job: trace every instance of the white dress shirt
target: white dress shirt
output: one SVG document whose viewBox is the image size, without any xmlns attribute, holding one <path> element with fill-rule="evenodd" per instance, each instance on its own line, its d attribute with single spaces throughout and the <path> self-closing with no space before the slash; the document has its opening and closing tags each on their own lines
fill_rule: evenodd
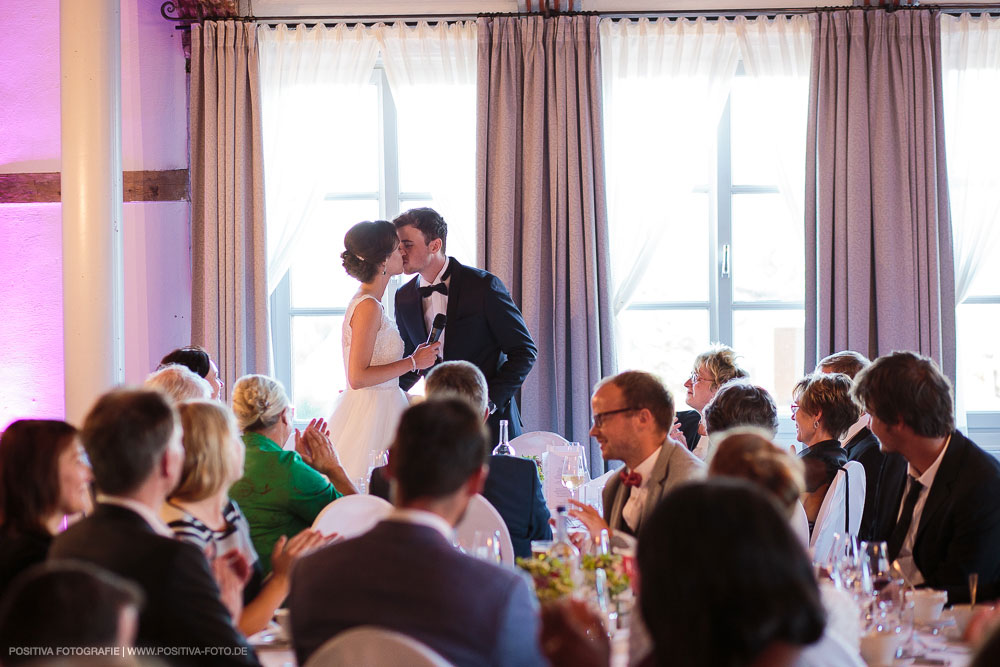
<svg viewBox="0 0 1000 667">
<path fill-rule="evenodd" d="M 434 318 L 438 314 L 447 314 L 448 296 L 439 292 L 434 292 L 428 297 L 421 299 L 426 329 L 429 335 L 432 328 Z M 418 276 L 418 287 L 423 287 L 437 284 L 442 282 L 442 277 L 448 269 L 450 262 L 450 258 L 446 258 L 446 260 L 440 271 L 433 281 L 429 283 L 425 282 L 422 276 Z M 441 343 L 441 348 L 443 351 L 445 333 L 444 335 L 444 331 L 439 339 Z M 450 275 L 449 278 L 443 281 L 446 286 L 450 288 Z"/>
<path fill-rule="evenodd" d="M 450 543 L 454 542 L 455 537 L 454 533 L 454 529 L 448 521 L 441 516 L 430 511 L 408 508 L 396 508 L 387 516 L 385 520 L 424 526 L 432 528 L 436 530 Z"/>
<path fill-rule="evenodd" d="M 157 512 L 142 503 L 129 498 L 102 494 L 98 493 L 96 498 L 98 503 L 113 505 L 125 508 L 134 512 L 144 519 L 154 531 L 159 535 L 173 539 L 175 537 L 173 532 L 161 519 Z"/>
<path fill-rule="evenodd" d="M 643 511 L 648 493 L 649 479 L 662 448 L 657 448 L 650 456 L 637 466 L 633 472 L 640 474 L 643 478 L 639 487 L 630 487 L 630 495 L 622 510 L 622 516 L 626 523 L 633 532 L 636 530 Z"/>
<path fill-rule="evenodd" d="M 914 508 L 912 520 L 899 552 L 898 557 L 901 568 L 909 581 L 916 585 L 923 583 L 924 579 L 913 559 L 913 551 L 915 536 L 920 524 L 921 517 L 928 495 L 944 456 L 950 443 L 950 434 L 936 460 L 918 478 L 917 471 L 908 463 L 908 477 L 897 519 L 897 523 L 902 513 L 906 496 L 915 478 L 923 486 Z"/>
</svg>

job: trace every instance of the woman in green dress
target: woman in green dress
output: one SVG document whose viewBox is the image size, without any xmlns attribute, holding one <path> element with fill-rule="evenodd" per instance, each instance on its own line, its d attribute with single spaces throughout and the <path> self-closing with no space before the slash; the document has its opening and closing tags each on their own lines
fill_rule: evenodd
<svg viewBox="0 0 1000 667">
<path fill-rule="evenodd" d="M 246 448 L 244 476 L 230 488 L 230 497 L 238 503 L 250 526 L 251 539 L 266 574 L 271 568 L 269 555 L 280 536 L 292 536 L 311 526 L 315 518 L 326 505 L 343 495 L 357 493 L 337 458 L 324 420 L 313 420 L 302 433 L 293 427 L 294 411 L 281 384 L 275 380 L 262 375 L 246 375 L 234 384 L 232 405 Z M 295 451 L 283 450 L 282 445 L 295 433 Z"/>
</svg>

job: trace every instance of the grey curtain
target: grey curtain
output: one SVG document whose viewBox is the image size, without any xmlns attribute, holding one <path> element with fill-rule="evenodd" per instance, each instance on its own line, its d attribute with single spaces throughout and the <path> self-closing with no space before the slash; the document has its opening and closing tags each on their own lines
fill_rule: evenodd
<svg viewBox="0 0 1000 667">
<path fill-rule="evenodd" d="M 896 349 L 918 351 L 935 359 L 950 378 L 955 378 L 955 317 L 953 256 L 945 160 L 939 21 L 935 12 L 924 10 L 877 11 L 849 10 L 818 14 L 814 41 L 807 144 L 806 223 L 806 369 L 811 370 L 818 359 L 840 349 L 855 349 L 873 358 Z"/>
<path fill-rule="evenodd" d="M 243 373 L 268 373 L 268 336 L 262 135 L 257 42 L 254 24 L 228 21 L 193 24 L 190 87 L 190 166 L 192 201 L 192 342 L 204 346 L 216 360 L 222 376 L 229 386 Z"/>
<path fill-rule="evenodd" d="M 580 443 L 589 443 L 589 398 L 594 383 L 615 371 L 602 127 L 601 73 L 597 16 L 536 17 L 479 18 L 477 164 L 478 257 L 482 266 L 500 277 L 510 289 L 539 348 L 539 358 L 523 386 L 521 403 L 527 430 L 550 430 Z M 601 461 L 599 451 L 591 442 L 591 461 Z"/>
</svg>

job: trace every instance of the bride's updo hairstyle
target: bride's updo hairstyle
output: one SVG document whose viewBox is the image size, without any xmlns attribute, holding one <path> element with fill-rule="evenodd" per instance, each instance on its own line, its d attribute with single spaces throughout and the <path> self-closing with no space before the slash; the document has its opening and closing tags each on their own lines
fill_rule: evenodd
<svg viewBox="0 0 1000 667">
<path fill-rule="evenodd" d="M 252 432 L 264 430 L 278 422 L 282 413 L 290 404 L 282 384 L 264 375 L 253 374 L 240 377 L 234 385 L 232 396 L 232 408 L 241 432 Z"/>
<path fill-rule="evenodd" d="M 366 221 L 357 223 L 348 230 L 344 242 L 346 250 L 341 254 L 343 265 L 348 274 L 363 283 L 367 283 L 373 280 L 379 271 L 379 268 L 395 250 L 399 243 L 395 226 L 390 222 L 382 220 L 372 222 Z"/>
</svg>

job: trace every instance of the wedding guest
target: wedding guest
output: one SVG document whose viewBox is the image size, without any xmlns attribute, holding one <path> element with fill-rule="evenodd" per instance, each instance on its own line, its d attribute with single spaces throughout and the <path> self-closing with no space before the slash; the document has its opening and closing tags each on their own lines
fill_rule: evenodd
<svg viewBox="0 0 1000 667">
<path fill-rule="evenodd" d="M 175 404 L 185 400 L 206 399 L 212 397 L 212 388 L 206 380 L 184 366 L 173 364 L 157 370 L 148 375 L 143 384 L 146 388 L 160 390 L 170 398 Z"/>
<path fill-rule="evenodd" d="M 595 539 L 606 528 L 612 536 L 617 530 L 633 537 L 637 535 L 659 501 L 681 483 L 704 476 L 704 463 L 682 445 L 667 437 L 674 422 L 674 407 L 672 394 L 657 377 L 649 373 L 632 370 L 601 380 L 596 386 L 591 400 L 593 425 L 590 434 L 599 442 L 604 461 L 621 460 L 626 464 L 619 476 L 611 476 L 603 491 L 603 516 L 590 506 L 571 500 L 575 507 L 568 514 L 581 520 Z"/>
<path fill-rule="evenodd" d="M 216 364 L 210 357 L 207 351 L 199 346 L 188 346 L 173 350 L 162 359 L 158 368 L 161 369 L 170 364 L 176 364 L 186 367 L 208 382 L 212 390 L 211 399 L 220 399 L 224 385 Z"/>
<path fill-rule="evenodd" d="M 717 479 L 680 487 L 659 503 L 640 534 L 637 554 L 640 586 L 639 607 L 654 644 L 653 664 L 678 667 L 712 665 L 766 665 L 774 667 L 794 664 L 804 647 L 820 639 L 824 628 L 824 612 L 809 558 L 770 496 L 746 481 Z"/>
<path fill-rule="evenodd" d="M 211 648 L 217 651 L 212 659 L 215 664 L 257 664 L 255 656 L 233 624 L 230 613 L 220 599 L 220 589 L 203 554 L 195 546 L 176 540 L 157 513 L 179 480 L 184 458 L 179 420 L 173 407 L 160 392 L 145 390 L 116 390 L 102 396 L 88 413 L 82 432 L 82 442 L 91 462 L 99 495 L 95 512 L 69 528 L 55 539 L 49 552 L 49 559 L 72 559 L 92 563 L 139 585 L 147 602 L 140 614 L 136 645 L 172 652 L 181 647 Z M 236 575 L 223 568 L 215 569 L 224 589 L 231 590 Z"/>
<path fill-rule="evenodd" d="M 747 378 L 750 374 L 737 363 L 737 356 L 733 349 L 718 342 L 696 357 L 691 374 L 684 384 L 687 390 L 686 402 L 693 410 L 678 411 L 671 435 L 704 459 L 703 451 L 708 442 L 702 444 L 699 429 L 704 408 L 713 398 L 721 386 L 731 380 Z M 698 449 L 700 443 L 703 449 Z"/>
<path fill-rule="evenodd" d="M 16 575 L 30 566 L 45 560 L 54 535 L 60 531 L 67 516 L 89 511 L 92 506 L 90 485 L 93 476 L 75 428 L 66 422 L 54 420 L 18 420 L 9 425 L 0 438 L 0 596 Z"/>
<path fill-rule="evenodd" d="M 395 483 L 395 510 L 369 532 L 353 539 L 336 543 L 303 557 L 294 569 L 289 604 L 293 643 L 300 666 L 326 641 L 349 628 L 372 624 L 410 636 L 436 651 L 452 664 L 466 666 L 543 665 L 537 644 L 538 621 L 533 594 L 524 579 L 512 571 L 470 557 L 453 548 L 453 530 L 465 512 L 471 498 L 483 488 L 489 444 L 482 418 L 463 398 L 429 399 L 405 411 L 389 454 L 389 471 Z"/>
<path fill-rule="evenodd" d="M 37 655 L 21 652 L 17 648 L 30 647 L 55 652 L 65 647 L 114 649 L 134 645 L 143 596 L 139 588 L 127 580 L 87 563 L 70 561 L 50 561 L 32 567 L 17 578 L 0 603 L 0 650 L 4 665 L 41 664 Z M 90 664 L 129 664 L 120 659 L 106 658 Z"/>
<path fill-rule="evenodd" d="M 704 422 L 708 439 L 707 446 L 697 453 L 704 455 L 704 460 L 710 460 L 717 440 L 724 432 L 733 428 L 746 426 L 762 428 L 772 439 L 778 430 L 777 407 L 775 401 L 767 390 L 746 380 L 736 379 L 724 384 L 704 409 Z M 699 444 L 706 444 L 704 440 Z"/>
<path fill-rule="evenodd" d="M 315 420 L 301 433 L 293 427 L 294 411 L 281 384 L 275 380 L 262 375 L 246 375 L 237 380 L 233 390 L 232 405 L 246 450 L 243 477 L 230 487 L 229 495 L 241 508 L 250 526 L 251 538 L 265 574 L 272 571 L 271 555 L 282 536 L 295 535 L 310 527 L 321 510 L 342 495 L 356 492 L 337 456 L 323 420 Z M 286 451 L 281 446 L 295 434 L 295 451 Z"/>
<path fill-rule="evenodd" d="M 242 590 L 242 611 L 231 610 L 241 632 L 248 636 L 265 628 L 288 593 L 291 566 L 299 556 L 325 542 L 321 534 L 308 529 L 304 530 L 290 540 L 283 536 L 278 539 L 271 554 L 272 575 L 264 581 L 262 568 L 250 536 L 250 528 L 238 505 L 228 498 L 229 487 L 243 476 L 245 451 L 232 411 L 217 401 L 202 400 L 181 403 L 178 408 L 183 430 L 184 461 L 180 480 L 161 511 L 161 515 L 177 538 L 194 544 L 210 558 L 240 558 L 250 575 Z"/>
<path fill-rule="evenodd" d="M 552 540 L 552 532 L 549 524 L 550 514 L 546 504 L 536 466 L 532 461 L 510 456 L 489 456 L 489 471 L 482 494 L 499 512 L 510 532 L 515 556 L 528 557 L 531 553 L 531 540 Z M 425 379 L 425 394 L 428 398 L 450 396 L 466 399 L 482 415 L 485 423 L 489 415 L 487 382 L 481 371 L 469 362 L 460 360 L 439 363 Z M 382 467 L 372 471 L 369 492 L 390 501 L 389 484 Z"/>
<path fill-rule="evenodd" d="M 821 374 L 808 375 L 798 383 L 793 391 L 792 418 L 796 425 L 796 439 L 807 447 L 798 454 L 805 466 L 805 493 L 802 500 L 809 522 L 811 532 L 826 494 L 837 473 L 848 461 L 847 452 L 841 446 L 841 438 L 860 416 L 860 409 L 850 396 L 852 380 L 844 374 Z"/>
<path fill-rule="evenodd" d="M 768 491 L 788 518 L 792 518 L 799 505 L 799 499 L 805 488 L 803 464 L 786 450 L 779 447 L 766 437 L 766 432 L 752 427 L 742 427 L 725 432 L 708 467 L 708 477 L 727 477 L 747 480 Z"/>
<path fill-rule="evenodd" d="M 969 602 L 968 574 L 978 573 L 979 599 L 996 599 L 1000 592 L 1000 463 L 955 428 L 951 384 L 932 359 L 910 352 L 894 352 L 879 358 L 858 374 L 854 395 L 871 417 L 871 427 L 885 452 L 901 454 L 909 463 L 906 483 L 882 495 L 893 502 L 879 504 L 875 522 L 874 538 L 887 541 L 890 559 L 898 559 L 909 582 L 947 591 L 950 604 Z"/>
<path fill-rule="evenodd" d="M 897 489 L 906 481 L 906 461 L 900 454 L 882 452 L 878 439 L 869 427 L 869 415 L 862 411 L 860 418 L 849 428 L 843 438 L 842 446 L 847 452 L 849 461 L 858 461 L 864 467 L 866 480 L 865 506 L 859 530 L 859 537 L 866 540 L 871 539 L 877 507 L 882 503 L 885 489 Z M 819 373 L 842 373 L 854 380 L 858 373 L 872 363 L 863 355 L 855 351 L 845 350 L 823 358 L 815 370 Z"/>
</svg>

